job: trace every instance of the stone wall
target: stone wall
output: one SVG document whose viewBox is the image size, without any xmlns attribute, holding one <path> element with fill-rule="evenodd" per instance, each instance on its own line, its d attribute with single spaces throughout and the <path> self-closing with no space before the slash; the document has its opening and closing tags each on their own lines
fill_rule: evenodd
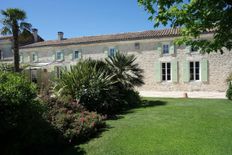
<svg viewBox="0 0 232 155">
<path fill-rule="evenodd" d="M 173 38 L 160 38 L 156 39 L 152 39 L 129 41 L 112 42 L 106 43 L 101 43 L 81 45 L 71 45 L 51 47 L 46 47 L 30 48 L 20 49 L 20 54 L 22 54 L 24 59 L 25 60 L 21 63 L 35 65 L 39 63 L 50 63 L 44 68 L 48 68 L 50 73 L 55 66 L 67 66 L 75 64 L 79 60 L 72 60 L 72 56 L 73 51 L 77 50 L 81 51 L 83 59 L 89 58 L 96 59 L 103 59 L 107 57 L 103 50 L 111 47 L 115 47 L 121 52 L 128 54 L 133 54 L 137 56 L 137 61 L 142 69 L 144 69 L 144 78 L 145 84 L 137 90 L 148 91 L 225 91 L 227 87 L 226 79 L 230 72 L 232 72 L 232 53 L 225 50 L 224 54 L 217 53 L 205 54 L 203 55 L 199 53 L 185 53 L 185 46 L 176 47 L 175 54 L 170 54 L 163 56 L 157 51 L 156 44 L 164 42 L 169 42 L 173 40 Z M 184 82 L 183 79 L 183 64 L 185 60 L 194 61 L 202 60 L 203 59 L 208 59 L 208 73 L 209 77 L 207 82 L 196 81 Z M 170 81 L 166 82 L 156 82 L 155 77 L 154 63 L 158 61 L 164 62 L 168 62 L 174 60 L 178 60 L 178 82 L 174 83 Z M 64 51 L 65 54 L 64 61 L 56 62 L 53 55 L 58 51 Z M 38 62 L 32 62 L 31 57 L 31 53 L 38 53 Z M 136 50 L 135 47 L 135 43 L 140 43 L 140 49 Z"/>
</svg>

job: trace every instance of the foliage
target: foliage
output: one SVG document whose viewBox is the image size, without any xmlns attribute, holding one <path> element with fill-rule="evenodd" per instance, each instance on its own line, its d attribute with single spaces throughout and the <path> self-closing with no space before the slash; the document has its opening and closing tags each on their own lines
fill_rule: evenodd
<svg viewBox="0 0 232 155">
<path fill-rule="evenodd" d="M 78 61 L 77 65 L 73 66 L 70 71 L 64 71 L 61 78 L 56 81 L 54 89 L 56 93 L 56 94 L 59 98 L 65 96 L 70 96 L 74 99 L 76 99 L 89 110 L 92 111 L 97 111 L 101 113 L 110 113 L 115 110 L 117 110 L 112 107 L 116 107 L 115 105 L 119 103 L 117 96 L 117 90 L 114 85 L 115 82 L 113 81 L 111 76 L 107 75 L 105 71 L 98 68 L 97 70 L 95 63 L 91 60 L 84 60 L 79 62 Z"/>
<path fill-rule="evenodd" d="M 0 72 L 6 72 L 11 71 L 9 72 L 13 71 L 13 67 L 12 64 L 6 64 L 2 63 L 1 65 L 0 63 Z"/>
<path fill-rule="evenodd" d="M 94 112 L 90 112 L 86 111 L 84 107 L 76 102 L 68 103 L 64 103 L 59 101 L 55 99 L 49 99 L 45 101 L 45 105 L 47 109 L 46 117 L 49 122 L 62 133 L 64 138 L 71 143 L 78 141 L 79 142 L 83 140 L 87 140 L 91 136 L 97 132 L 99 128 L 103 127 L 105 125 L 101 116 Z"/>
<path fill-rule="evenodd" d="M 5 10 L 1 10 L 1 14 L 3 17 L 1 21 L 1 22 L 3 26 L 1 30 L 1 34 L 5 35 L 9 34 L 13 34 L 13 39 L 14 61 L 14 68 L 15 72 L 19 72 L 19 41 L 18 36 L 22 29 L 23 30 L 30 30 L 31 26 L 32 25 L 24 21 L 26 19 L 26 15 L 25 11 L 15 8 L 9 8 Z"/>
<path fill-rule="evenodd" d="M 226 97 L 230 100 L 232 100 L 232 83 L 230 82 L 229 81 L 229 86 L 226 92 Z"/>
<path fill-rule="evenodd" d="M 6 72 L 0 72 L 0 132 L 1 154 L 43 154 L 46 152 L 55 152 L 60 150 L 60 147 L 56 148 L 58 146 L 63 145 L 62 137 L 60 133 L 55 129 L 42 117 L 43 111 L 43 107 L 39 103 L 34 100 L 36 96 L 35 90 L 35 86 L 31 84 L 19 75 L 17 74 Z"/>
<path fill-rule="evenodd" d="M 103 114 L 114 114 L 119 112 L 129 105 L 131 105 L 130 100 L 135 103 L 140 102 L 135 100 L 139 98 L 138 94 L 136 95 L 133 90 L 134 86 L 139 86 L 143 84 L 143 70 L 139 68 L 138 64 L 134 62 L 136 59 L 133 54 L 128 56 L 123 54 L 117 53 L 116 56 L 106 59 L 106 62 L 99 60 L 93 60 L 89 59 L 80 61 L 68 71 L 64 71 L 61 78 L 56 81 L 55 84 L 54 90 L 59 99 L 67 99 L 67 96 L 77 100 L 85 107 L 90 111 L 96 111 Z M 134 100 L 132 100 L 133 96 Z"/>
<path fill-rule="evenodd" d="M 200 47 L 203 52 L 211 52 L 220 50 L 222 54 L 223 52 L 222 48 L 224 47 L 231 51 L 232 47 L 232 24 L 231 20 L 232 16 L 232 2 L 229 0 L 187 0 L 189 1 L 181 0 L 162 1 L 158 0 L 138 0 L 138 3 L 143 6 L 147 12 L 152 15 L 148 18 L 155 22 L 154 26 L 157 27 L 161 24 L 167 26 L 165 25 L 171 24 L 171 27 L 182 27 L 181 35 L 183 36 L 179 39 L 177 39 L 177 43 L 180 44 L 184 43 L 188 45 L 192 45 L 194 47 Z M 209 31 L 213 32 L 213 40 L 199 40 L 200 33 L 201 34 Z"/>
<path fill-rule="evenodd" d="M 232 81 L 232 73 L 230 73 L 226 80 L 228 82 Z"/>
<path fill-rule="evenodd" d="M 123 86 L 124 89 L 131 89 L 135 87 L 136 86 L 141 86 L 143 83 L 144 85 L 143 78 L 143 70 L 140 68 L 139 67 L 138 63 L 135 63 L 136 57 L 133 55 L 126 55 L 122 53 L 118 52 L 117 51 L 116 55 L 107 59 L 106 60 L 107 67 L 109 68 L 110 72 L 109 72 L 114 79 Z"/>
</svg>

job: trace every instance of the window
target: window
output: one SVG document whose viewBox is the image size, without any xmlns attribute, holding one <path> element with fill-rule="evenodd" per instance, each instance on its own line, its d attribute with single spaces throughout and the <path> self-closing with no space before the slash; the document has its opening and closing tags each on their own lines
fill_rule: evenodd
<svg viewBox="0 0 232 155">
<path fill-rule="evenodd" d="M 140 43 L 135 43 L 135 49 L 138 50 L 140 49 Z"/>
<path fill-rule="evenodd" d="M 0 61 L 2 58 L 2 51 L 0 49 Z"/>
<path fill-rule="evenodd" d="M 193 47 L 192 45 L 191 50 L 191 52 L 198 52 L 199 48 L 197 47 Z"/>
<path fill-rule="evenodd" d="M 170 81 L 171 79 L 171 63 L 167 62 L 163 63 L 162 64 L 162 81 Z"/>
<path fill-rule="evenodd" d="M 56 55 L 56 60 L 63 60 L 63 52 L 57 52 Z"/>
<path fill-rule="evenodd" d="M 56 76 L 57 78 L 61 78 L 62 74 L 62 67 L 60 66 L 56 66 Z"/>
<path fill-rule="evenodd" d="M 20 55 L 19 56 L 20 61 L 22 64 L 23 60 L 23 55 L 22 54 Z"/>
<path fill-rule="evenodd" d="M 168 44 L 164 44 L 163 47 L 163 54 L 168 54 L 169 52 L 169 45 Z"/>
<path fill-rule="evenodd" d="M 38 82 L 37 75 L 37 70 L 36 69 L 32 69 L 30 70 L 31 76 L 31 82 L 36 83 Z"/>
<path fill-rule="evenodd" d="M 113 57 L 115 54 L 115 50 L 116 52 L 115 48 L 110 48 L 109 51 L 109 57 Z"/>
<path fill-rule="evenodd" d="M 33 62 L 37 61 L 37 59 L 36 61 L 37 57 L 35 53 L 33 53 L 32 56 L 32 60 Z"/>
<path fill-rule="evenodd" d="M 78 59 L 79 57 L 79 51 L 75 51 L 74 54 L 74 59 Z"/>
<path fill-rule="evenodd" d="M 190 79 L 191 81 L 195 81 L 200 80 L 200 65 L 199 61 L 194 61 L 196 62 L 190 62 Z"/>
</svg>

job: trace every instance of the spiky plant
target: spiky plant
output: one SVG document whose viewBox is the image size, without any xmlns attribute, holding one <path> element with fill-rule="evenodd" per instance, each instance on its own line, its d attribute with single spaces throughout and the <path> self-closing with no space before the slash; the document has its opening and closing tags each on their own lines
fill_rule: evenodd
<svg viewBox="0 0 232 155">
<path fill-rule="evenodd" d="M 24 21 L 26 19 L 26 15 L 25 11 L 22 10 L 17 8 L 9 8 L 5 10 L 1 10 L 1 14 L 3 17 L 1 21 L 1 22 L 3 25 L 3 26 L 1 30 L 1 34 L 5 35 L 9 34 L 13 34 L 13 42 L 14 60 L 14 70 L 15 72 L 19 72 L 19 43 L 18 39 L 20 31 L 25 29 L 30 30 L 31 26 L 32 25 Z"/>
<path fill-rule="evenodd" d="M 141 86 L 143 83 L 144 85 L 143 78 L 143 71 L 139 66 L 139 64 L 134 61 L 136 61 L 136 57 L 133 55 L 126 55 L 122 53 L 118 52 L 117 52 L 115 56 L 107 58 L 106 61 L 108 67 L 110 71 L 110 72 L 114 78 L 123 88 L 130 89 L 134 88 L 136 86 Z"/>
</svg>

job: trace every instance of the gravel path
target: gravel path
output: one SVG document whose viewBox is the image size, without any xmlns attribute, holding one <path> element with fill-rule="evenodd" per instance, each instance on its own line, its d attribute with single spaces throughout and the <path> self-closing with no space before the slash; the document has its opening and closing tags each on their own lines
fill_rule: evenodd
<svg viewBox="0 0 232 155">
<path fill-rule="evenodd" d="M 186 95 L 190 98 L 214 98 L 223 99 L 227 98 L 225 96 L 225 92 L 206 92 L 202 91 L 192 92 L 174 91 L 165 92 L 155 91 L 139 91 L 140 95 L 144 97 L 160 97 L 177 98 L 182 98 L 186 96 Z"/>
</svg>

